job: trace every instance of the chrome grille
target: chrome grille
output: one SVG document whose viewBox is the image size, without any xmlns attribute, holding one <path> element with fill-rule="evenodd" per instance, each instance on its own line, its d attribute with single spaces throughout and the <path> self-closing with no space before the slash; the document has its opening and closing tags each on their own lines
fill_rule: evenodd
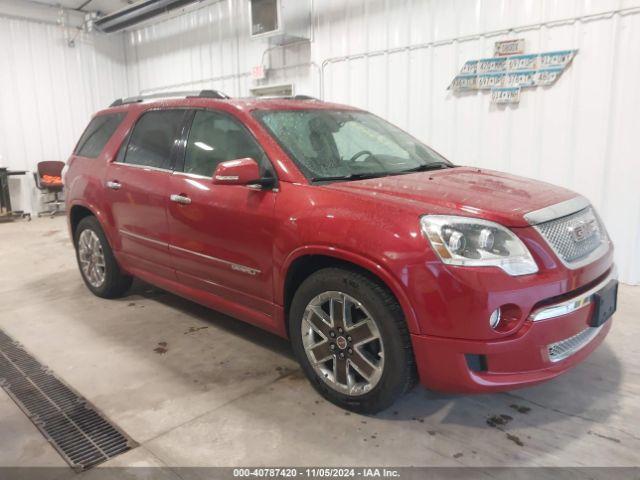
<svg viewBox="0 0 640 480">
<path fill-rule="evenodd" d="M 585 346 L 595 338 L 601 329 L 603 327 L 588 327 L 577 334 L 573 336 L 555 343 L 548 345 L 548 354 L 550 362 L 557 362 L 567 358 L 574 354 Z"/>
<path fill-rule="evenodd" d="M 535 226 L 564 263 L 570 265 L 586 258 L 606 241 L 606 233 L 592 207 L 588 207 L 573 214 L 539 224 Z"/>
</svg>

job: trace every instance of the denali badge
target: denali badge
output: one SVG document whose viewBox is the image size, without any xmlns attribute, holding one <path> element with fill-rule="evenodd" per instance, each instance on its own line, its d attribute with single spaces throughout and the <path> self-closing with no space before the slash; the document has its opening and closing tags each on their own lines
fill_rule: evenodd
<svg viewBox="0 0 640 480">
<path fill-rule="evenodd" d="M 574 242 L 579 243 L 592 236 L 598 229 L 597 224 L 595 219 L 591 219 L 589 220 L 583 220 L 574 225 L 568 228 L 571 234 Z"/>
<path fill-rule="evenodd" d="M 230 264 L 231 269 L 237 271 L 251 275 L 255 275 L 261 272 L 259 270 L 241 265 L 237 264 Z"/>
</svg>

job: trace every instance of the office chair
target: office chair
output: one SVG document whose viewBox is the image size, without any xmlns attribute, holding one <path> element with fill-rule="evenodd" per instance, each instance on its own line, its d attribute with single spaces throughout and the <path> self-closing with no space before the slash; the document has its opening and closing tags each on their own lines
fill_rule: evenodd
<svg viewBox="0 0 640 480">
<path fill-rule="evenodd" d="M 54 195 L 54 200 L 46 200 L 42 203 L 47 207 L 44 211 L 38 212 L 38 217 L 45 215 L 49 215 L 53 218 L 58 213 L 64 213 L 64 209 L 59 207 L 64 204 L 64 200 L 59 197 L 63 189 L 62 179 L 61 177 L 63 168 L 65 163 L 61 161 L 43 161 L 38 163 L 37 168 L 37 172 L 34 172 L 36 187 L 42 192 L 42 196 Z"/>
</svg>

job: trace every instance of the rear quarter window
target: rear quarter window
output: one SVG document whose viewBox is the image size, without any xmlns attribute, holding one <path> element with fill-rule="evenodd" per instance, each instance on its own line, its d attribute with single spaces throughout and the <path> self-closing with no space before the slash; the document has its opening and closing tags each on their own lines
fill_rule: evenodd
<svg viewBox="0 0 640 480">
<path fill-rule="evenodd" d="M 95 158 L 100 155 L 104 147 L 126 115 L 125 111 L 120 113 L 106 114 L 97 116 L 92 119 L 82 135 L 73 154 L 80 156 L 91 158 Z"/>
</svg>

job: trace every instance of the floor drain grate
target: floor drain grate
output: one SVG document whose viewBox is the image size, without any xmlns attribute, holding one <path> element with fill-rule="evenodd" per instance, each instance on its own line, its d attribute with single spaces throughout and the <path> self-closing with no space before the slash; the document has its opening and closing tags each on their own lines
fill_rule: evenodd
<svg viewBox="0 0 640 480">
<path fill-rule="evenodd" d="M 57 378 L 16 342 L 0 329 L 0 385 L 9 395 L 69 464 L 75 470 L 84 470 L 92 467 L 132 448 L 135 444 L 99 413 L 84 399 Z"/>
</svg>

